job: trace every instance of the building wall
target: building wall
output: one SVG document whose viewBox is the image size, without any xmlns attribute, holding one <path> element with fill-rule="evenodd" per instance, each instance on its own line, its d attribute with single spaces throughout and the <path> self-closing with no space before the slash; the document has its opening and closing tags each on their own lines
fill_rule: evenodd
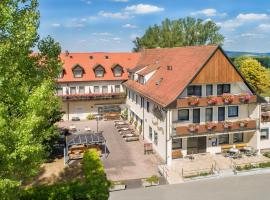
<svg viewBox="0 0 270 200">
<path fill-rule="evenodd" d="M 144 104 L 141 108 L 141 96 L 133 91 L 128 90 L 127 93 L 127 99 L 126 103 L 128 108 L 128 117 L 129 121 L 132 115 L 135 120 L 136 116 L 143 122 L 142 127 L 142 133 L 141 133 L 146 142 L 152 143 L 154 149 L 158 154 L 165 162 L 166 159 L 166 114 L 163 110 L 164 119 L 163 121 L 158 119 L 153 113 L 153 108 L 158 105 L 156 105 L 151 101 L 149 99 L 143 98 L 144 99 L 143 104 Z M 156 132 L 158 136 L 157 144 L 155 144 L 154 136 L 154 132 Z M 149 137 L 149 127 L 153 128 L 152 129 L 152 138 Z M 147 110 L 147 102 L 149 102 L 149 113 Z M 137 104 L 136 101 L 136 94 L 137 96 Z M 133 101 L 132 99 L 133 96 Z"/>
</svg>

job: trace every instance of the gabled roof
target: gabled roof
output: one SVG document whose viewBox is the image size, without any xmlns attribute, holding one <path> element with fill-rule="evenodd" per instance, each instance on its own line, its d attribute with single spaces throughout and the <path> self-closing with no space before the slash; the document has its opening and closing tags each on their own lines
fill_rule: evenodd
<svg viewBox="0 0 270 200">
<path fill-rule="evenodd" d="M 147 71 L 147 65 L 151 70 L 156 69 L 156 71 L 150 79 L 144 85 L 132 80 L 128 80 L 128 81 L 124 83 L 125 86 L 136 91 L 142 95 L 152 100 L 158 104 L 164 107 L 168 106 L 170 104 L 183 92 L 186 87 L 197 74 L 200 70 L 207 62 L 209 60 L 219 47 L 217 46 L 192 46 L 190 47 L 164 48 L 156 49 L 146 49 L 142 54 L 142 56 L 135 68 L 131 69 L 131 71 L 138 71 L 142 69 L 142 72 Z M 166 66 L 172 66 L 172 70 L 168 70 Z"/>
<path fill-rule="evenodd" d="M 63 78 L 59 78 L 58 81 L 59 83 L 68 82 L 96 81 L 118 80 L 123 81 L 128 80 L 128 76 L 127 69 L 130 68 L 134 68 L 136 65 L 141 55 L 140 53 L 69 53 L 67 56 L 66 53 L 61 53 L 60 57 L 64 64 L 63 67 L 66 73 Z M 104 67 L 104 68 L 107 73 L 104 74 L 104 77 L 96 77 L 93 68 L 97 63 Z M 84 75 L 80 78 L 75 78 L 73 75 L 72 68 L 78 64 L 84 69 Z M 123 67 L 123 74 L 119 77 L 115 77 L 111 69 L 111 67 L 116 63 Z M 105 58 L 106 55 L 109 58 Z"/>
</svg>

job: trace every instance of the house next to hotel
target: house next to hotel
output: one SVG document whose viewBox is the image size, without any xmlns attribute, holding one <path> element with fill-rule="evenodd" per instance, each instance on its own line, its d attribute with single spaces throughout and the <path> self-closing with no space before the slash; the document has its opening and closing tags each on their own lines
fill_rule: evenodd
<svg viewBox="0 0 270 200">
<path fill-rule="evenodd" d="M 147 141 L 153 143 L 153 147 L 163 160 L 169 165 L 173 159 L 181 158 L 186 155 L 206 152 L 213 153 L 218 153 L 235 145 L 238 147 L 247 145 L 259 150 L 270 148 L 269 132 L 260 131 L 261 123 L 261 103 L 263 99 L 257 95 L 234 66 L 220 47 L 216 46 L 196 46 L 198 47 L 160 48 L 143 50 L 140 58 L 136 66 L 129 71 L 129 75 L 130 79 L 124 83 L 127 93 L 128 118 L 132 122 L 136 121 L 143 137 Z"/>
<path fill-rule="evenodd" d="M 141 54 L 138 53 L 71 53 L 67 52 L 60 55 L 63 62 L 63 69 L 58 78 L 58 87 L 57 92 L 58 96 L 62 97 L 63 102 L 62 107 L 64 114 L 63 120 L 70 120 L 76 117 L 82 119 L 86 119 L 89 114 L 94 114 L 101 113 L 105 110 L 113 111 L 119 109 L 125 102 L 126 95 L 121 83 L 129 78 L 128 77 L 127 68 L 131 68 L 135 67 Z"/>
</svg>

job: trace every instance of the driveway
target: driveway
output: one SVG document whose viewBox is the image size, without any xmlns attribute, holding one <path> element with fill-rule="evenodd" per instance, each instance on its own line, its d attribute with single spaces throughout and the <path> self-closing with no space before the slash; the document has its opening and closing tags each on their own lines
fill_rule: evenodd
<svg viewBox="0 0 270 200">
<path fill-rule="evenodd" d="M 130 142 L 126 142 L 119 134 L 117 130 L 114 126 L 114 121 L 105 121 L 101 120 L 103 121 L 99 121 L 99 131 L 103 131 L 103 134 L 106 140 L 107 146 L 109 152 L 108 156 L 102 159 L 107 175 L 108 179 L 116 181 L 119 180 L 123 180 L 138 179 L 152 176 L 153 175 L 158 175 L 157 166 L 162 163 L 157 156 L 153 154 L 148 155 L 144 155 L 143 142 L 141 138 L 140 141 Z M 97 131 L 97 122 L 94 120 L 90 121 L 66 122 L 61 122 L 60 125 L 61 126 L 69 127 L 71 125 L 75 125 L 77 129 L 84 130 L 87 126 L 92 130 Z"/>
<path fill-rule="evenodd" d="M 193 200 L 229 200 L 227 199 L 236 200 L 270 200 L 270 192 L 269 188 L 270 182 L 270 174 L 256 174 L 258 175 L 241 176 L 237 176 L 218 179 L 204 180 L 199 181 L 180 184 L 169 185 L 153 187 L 152 188 L 136 189 L 129 190 L 116 192 L 111 192 L 109 200 L 165 200 L 186 200 L 184 199 Z"/>
</svg>

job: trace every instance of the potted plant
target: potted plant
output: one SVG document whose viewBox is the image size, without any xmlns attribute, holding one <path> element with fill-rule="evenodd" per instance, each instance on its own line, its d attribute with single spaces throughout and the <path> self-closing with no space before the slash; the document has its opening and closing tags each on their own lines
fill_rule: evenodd
<svg viewBox="0 0 270 200">
<path fill-rule="evenodd" d="M 230 94 L 226 94 L 226 93 L 222 95 L 223 101 L 225 104 L 229 104 L 233 102 L 234 96 Z"/>
<path fill-rule="evenodd" d="M 142 179 L 142 183 L 143 187 L 147 187 L 160 185 L 159 184 L 159 177 L 155 175 L 152 176 L 148 178 Z"/>
<path fill-rule="evenodd" d="M 230 129 L 232 127 L 232 123 L 227 121 L 228 122 L 223 122 L 223 125 L 224 129 Z"/>
<path fill-rule="evenodd" d="M 140 135 L 142 132 L 142 126 L 140 124 L 138 128 Z"/>
<path fill-rule="evenodd" d="M 188 128 L 190 132 L 194 132 L 198 130 L 198 125 L 194 124 L 191 124 L 191 126 L 190 124 Z"/>
<path fill-rule="evenodd" d="M 189 105 L 193 106 L 198 105 L 199 101 L 199 98 L 196 96 L 190 96 L 192 97 L 188 97 L 188 101 Z"/>
<path fill-rule="evenodd" d="M 108 190 L 112 191 L 116 191 L 125 190 L 126 188 L 126 184 L 122 181 L 111 181 L 110 189 Z"/>
<path fill-rule="evenodd" d="M 134 117 L 132 116 L 131 115 L 129 123 L 132 124 L 134 120 Z"/>
<path fill-rule="evenodd" d="M 244 121 L 240 121 L 239 124 L 240 127 L 242 128 L 246 127 L 246 126 L 248 122 L 245 120 Z"/>
<path fill-rule="evenodd" d="M 251 95 L 247 93 L 243 93 L 245 94 L 240 94 L 239 97 L 240 101 L 243 103 L 249 102 L 250 98 L 251 100 Z"/>
<path fill-rule="evenodd" d="M 214 129 L 216 126 L 216 124 L 212 122 L 207 122 L 206 125 L 206 127 L 209 131 Z"/>
<path fill-rule="evenodd" d="M 213 96 L 208 96 L 207 99 L 207 103 L 210 105 L 215 105 L 218 101 L 217 97 Z"/>
</svg>

